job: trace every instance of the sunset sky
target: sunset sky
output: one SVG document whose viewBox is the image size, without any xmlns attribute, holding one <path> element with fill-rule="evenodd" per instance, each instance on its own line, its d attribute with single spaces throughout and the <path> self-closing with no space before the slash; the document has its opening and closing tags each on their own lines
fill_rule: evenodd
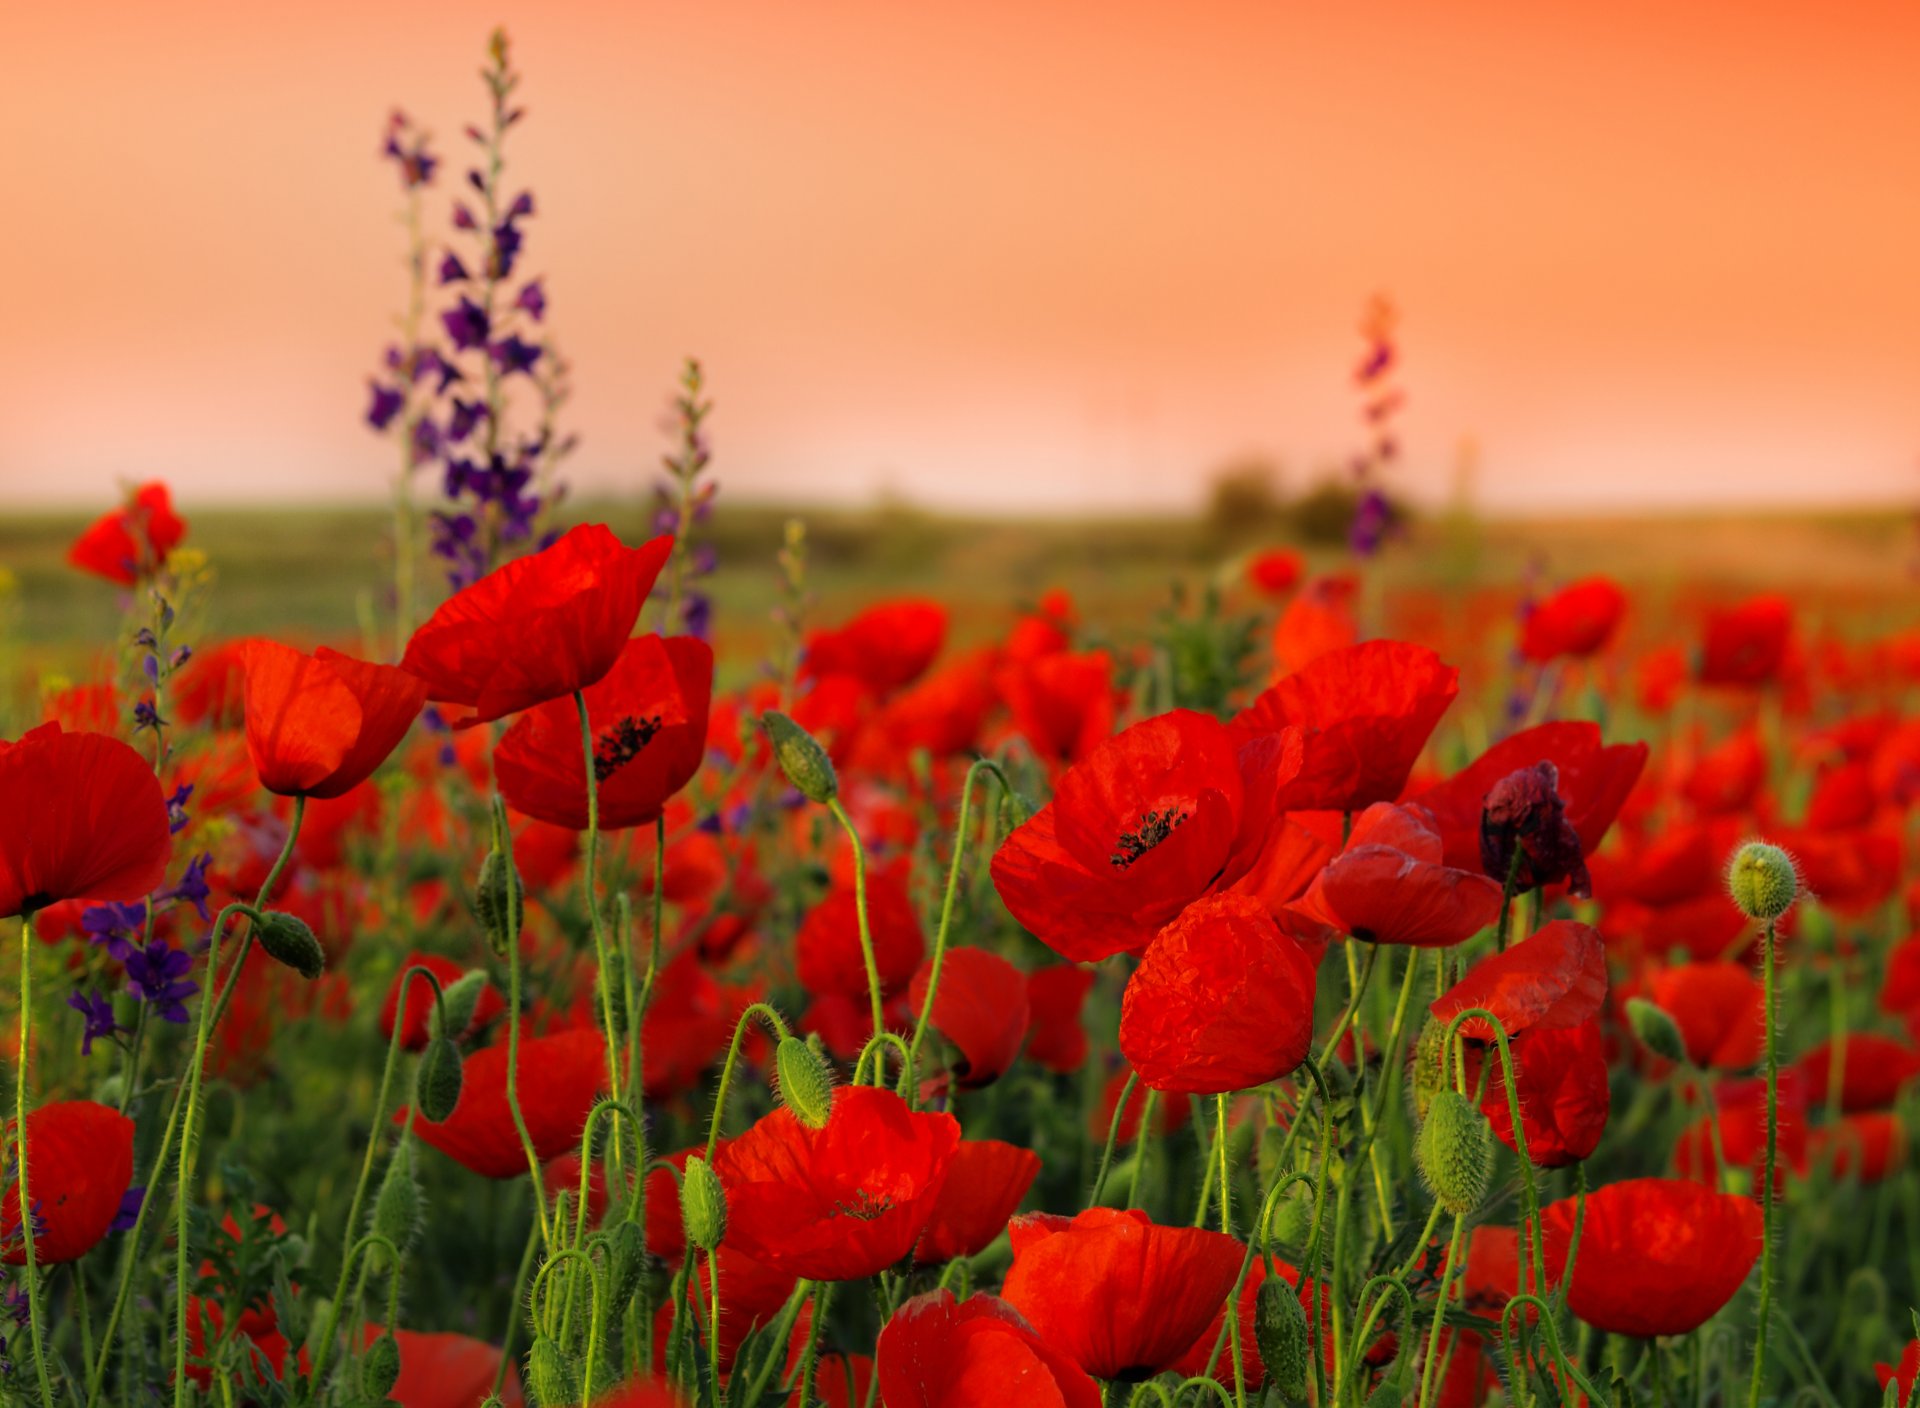
<svg viewBox="0 0 1920 1408">
<path fill-rule="evenodd" d="M 182 502 L 372 498 L 385 493 L 394 456 L 362 423 L 367 381 L 403 295 L 398 181 L 376 153 L 389 106 L 404 105 L 458 162 L 485 98 L 476 73 L 495 18 L 511 27 L 530 115 L 510 146 L 510 168 L 537 196 L 527 267 L 546 273 L 553 328 L 577 368 L 575 481 L 592 490 L 640 492 L 664 443 L 659 416 L 682 354 L 704 358 L 718 409 L 711 425 L 723 494 L 784 500 L 857 499 L 884 489 L 928 505 L 1099 512 L 1196 503 L 1213 468 L 1252 452 L 1281 461 L 1294 489 L 1357 446 L 1356 325 L 1369 294 L 1388 291 L 1401 308 L 1408 410 L 1402 488 L 1437 502 L 1469 458 L 1477 502 L 1490 511 L 1920 498 L 1920 7 L 1907 3 L 1300 3 L 1039 0 L 476 4 L 443 0 L 286 4 L 64 0 L 9 13 L 1 107 L 7 291 L 0 331 L 0 477 L 9 501 L 99 505 L 122 479 L 166 476 Z M 427 209 L 441 226 L 459 167 L 450 162 Z"/>
</svg>

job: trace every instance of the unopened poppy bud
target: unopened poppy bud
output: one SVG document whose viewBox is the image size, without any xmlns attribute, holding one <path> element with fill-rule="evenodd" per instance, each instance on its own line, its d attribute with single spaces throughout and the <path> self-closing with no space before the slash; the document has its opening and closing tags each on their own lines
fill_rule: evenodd
<svg viewBox="0 0 1920 1408">
<path fill-rule="evenodd" d="M 1297 1252 L 1303 1249 L 1311 1232 L 1313 1209 L 1311 1196 L 1303 1185 L 1296 1183 L 1275 1205 L 1270 1225 L 1271 1235 L 1276 1244 Z"/>
<path fill-rule="evenodd" d="M 609 1318 L 619 1318 L 639 1290 L 647 1259 L 644 1228 L 636 1221 L 620 1221 L 610 1235 L 610 1297 Z"/>
<path fill-rule="evenodd" d="M 1627 1000 L 1626 1013 L 1630 1027 L 1641 1044 L 1656 1055 L 1673 1062 L 1685 1062 L 1688 1058 L 1681 1032 L 1673 1017 L 1664 1009 L 1647 999 L 1637 997 Z"/>
<path fill-rule="evenodd" d="M 804 1040 L 790 1036 L 779 1041 L 776 1052 L 776 1067 L 779 1099 L 803 1126 L 816 1130 L 825 1128 L 831 1112 L 833 1091 L 832 1076 L 822 1060 Z"/>
<path fill-rule="evenodd" d="M 1423 1176 L 1439 1204 L 1455 1216 L 1466 1216 L 1478 1208 L 1490 1184 L 1494 1161 L 1494 1138 L 1490 1123 L 1472 1101 L 1455 1090 L 1443 1090 L 1434 1097 L 1416 1138 L 1415 1155 Z"/>
<path fill-rule="evenodd" d="M 1415 1044 L 1408 1087 L 1417 1120 L 1424 1120 L 1435 1096 L 1447 1086 L 1444 1073 L 1448 1022 L 1430 1021 L 1423 1026 Z"/>
<path fill-rule="evenodd" d="M 448 1037 L 440 1036 L 431 1039 L 422 1055 L 416 1078 L 416 1098 L 421 1114 L 431 1122 L 438 1123 L 449 1119 L 458 1103 L 464 1081 L 460 1051 Z"/>
<path fill-rule="evenodd" d="M 472 1024 L 479 1000 L 487 984 L 487 975 L 483 970 L 476 969 L 468 971 L 443 989 L 441 1002 L 431 1011 L 429 1035 L 457 1038 L 466 1032 Z"/>
<path fill-rule="evenodd" d="M 789 782 L 809 800 L 824 804 L 837 797 L 837 776 L 832 762 L 825 749 L 804 729 L 785 714 L 770 710 L 761 716 L 761 722 L 770 743 L 776 761 Z"/>
<path fill-rule="evenodd" d="M 317 978 L 325 970 L 325 952 L 310 927 L 294 915 L 277 911 L 266 911 L 255 926 L 257 941 L 270 957 L 310 980 Z"/>
<path fill-rule="evenodd" d="M 1038 809 L 1032 800 L 1020 791 L 1009 785 L 1002 788 L 1001 797 L 1001 819 L 1002 833 L 1006 834 L 1024 824 L 1034 816 Z"/>
<path fill-rule="evenodd" d="M 509 950 L 510 935 L 518 932 L 524 918 L 524 892 L 517 866 L 513 866 L 498 848 L 489 851 L 480 869 L 471 904 L 490 946 L 497 956 L 505 957 Z M 510 887 L 513 901 L 510 917 L 508 901 Z"/>
<path fill-rule="evenodd" d="M 377 1401 L 386 1399 L 398 1378 L 401 1358 L 399 1346 L 391 1333 L 385 1333 L 368 1346 L 361 1359 L 359 1369 L 359 1390 L 370 1399 Z"/>
<path fill-rule="evenodd" d="M 534 1338 L 527 1360 L 527 1380 L 537 1404 L 558 1407 L 579 1403 L 580 1399 L 574 1368 L 556 1341 L 545 1333 Z"/>
<path fill-rule="evenodd" d="M 1757 841 L 1745 844 L 1736 851 L 1729 865 L 1727 883 L 1735 904 L 1748 918 L 1771 921 L 1784 914 L 1796 900 L 1799 890 L 1798 873 L 1791 856 L 1779 846 Z"/>
<path fill-rule="evenodd" d="M 703 1157 L 696 1154 L 687 1160 L 680 1186 L 680 1200 L 683 1226 L 688 1243 L 710 1253 L 724 1240 L 727 1221 L 727 1198 L 719 1176 Z"/>
<path fill-rule="evenodd" d="M 410 1143 L 403 1143 L 388 1164 L 376 1197 L 370 1230 L 389 1241 L 402 1253 L 406 1252 L 418 1233 L 422 1219 L 421 1195 L 413 1174 Z"/>
<path fill-rule="evenodd" d="M 1287 1401 L 1305 1400 L 1310 1351 L 1308 1323 L 1295 1288 L 1275 1276 L 1262 1281 L 1256 1295 L 1255 1340 L 1269 1380 Z"/>
</svg>

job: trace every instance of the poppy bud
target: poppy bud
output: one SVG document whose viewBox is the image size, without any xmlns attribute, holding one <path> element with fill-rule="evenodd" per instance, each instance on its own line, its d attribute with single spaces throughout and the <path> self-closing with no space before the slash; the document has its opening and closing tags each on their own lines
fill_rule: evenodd
<svg viewBox="0 0 1920 1408">
<path fill-rule="evenodd" d="M 254 927 L 259 944 L 272 958 L 310 980 L 317 978 L 325 970 L 325 953 L 309 926 L 294 915 L 277 911 L 266 911 Z"/>
<path fill-rule="evenodd" d="M 385 1333 L 368 1346 L 360 1361 L 359 1372 L 360 1391 L 370 1399 L 377 1401 L 385 1399 L 397 1381 L 400 1369 L 400 1349 L 392 1333 Z"/>
<path fill-rule="evenodd" d="M 785 714 L 770 710 L 761 716 L 761 722 L 772 748 L 775 759 L 789 782 L 811 801 L 824 804 L 835 799 L 838 789 L 835 769 L 825 749 L 805 730 Z"/>
<path fill-rule="evenodd" d="M 536 1336 L 529 1351 L 527 1363 L 527 1380 L 536 1403 L 553 1408 L 578 1403 L 580 1398 L 574 1367 L 555 1340 L 544 1333 Z"/>
<path fill-rule="evenodd" d="M 1378 1384 L 1366 1400 L 1366 1408 L 1401 1408 L 1412 1385 L 1413 1353 L 1411 1349 L 1403 1349 L 1388 1367 Z"/>
<path fill-rule="evenodd" d="M 1283 1398 L 1296 1401 L 1305 1400 L 1309 1353 L 1309 1327 L 1296 1290 L 1276 1276 L 1261 1281 L 1257 1294 L 1254 1326 L 1256 1343 L 1269 1380 L 1278 1388 Z"/>
<path fill-rule="evenodd" d="M 1749 918 L 1771 921 L 1784 914 L 1796 900 L 1799 889 L 1799 879 L 1793 858 L 1779 846 L 1757 841 L 1745 844 L 1736 851 L 1729 865 L 1727 883 L 1736 906 Z"/>
<path fill-rule="evenodd" d="M 702 1156 L 694 1155 L 687 1160 L 680 1188 L 680 1201 L 683 1225 L 688 1243 L 710 1253 L 722 1243 L 726 1232 L 727 1202 L 725 1191 L 718 1175 Z"/>
<path fill-rule="evenodd" d="M 1303 1185 L 1296 1183 L 1276 1204 L 1269 1224 L 1271 1236 L 1275 1243 L 1294 1251 L 1303 1251 L 1311 1231 L 1313 1208 L 1311 1196 Z"/>
<path fill-rule="evenodd" d="M 389 1241 L 404 1254 L 416 1237 L 422 1220 L 422 1204 L 420 1192 L 413 1175 L 411 1143 L 402 1143 L 389 1163 L 376 1197 L 371 1223 L 371 1230 Z"/>
<path fill-rule="evenodd" d="M 1032 818 L 1039 811 L 1032 799 L 1010 785 L 1005 785 L 1001 793 L 1001 824 L 1002 834 L 1009 834 Z"/>
<path fill-rule="evenodd" d="M 430 1122 L 439 1123 L 449 1119 L 458 1103 L 463 1083 L 461 1056 L 458 1049 L 448 1037 L 441 1036 L 431 1039 L 422 1056 L 416 1076 L 416 1098 L 421 1114 Z"/>
<path fill-rule="evenodd" d="M 487 984 L 487 976 L 483 970 L 474 969 L 466 972 L 443 989 L 441 1003 L 434 1008 L 430 1016 L 429 1035 L 456 1038 L 465 1033 L 472 1024 L 479 1000 Z"/>
<path fill-rule="evenodd" d="M 1635 997 L 1626 1002 L 1626 1013 L 1630 1027 L 1641 1044 L 1656 1055 L 1668 1060 L 1683 1063 L 1688 1059 L 1682 1035 L 1675 1020 L 1666 1010 L 1643 998 Z"/>
<path fill-rule="evenodd" d="M 1423 1177 L 1438 1202 L 1455 1216 L 1466 1216 L 1479 1207 L 1491 1181 L 1494 1159 L 1494 1138 L 1490 1123 L 1473 1102 L 1456 1091 L 1444 1089 L 1435 1096 L 1416 1137 L 1415 1155 Z"/>
<path fill-rule="evenodd" d="M 489 850 L 479 872 L 471 906 L 496 956 L 507 956 L 510 933 L 517 933 L 523 921 L 525 890 L 518 870 L 499 849 Z M 509 874 L 510 868 L 513 905 L 510 926 L 508 910 Z"/>
<path fill-rule="evenodd" d="M 824 1128 L 831 1113 L 833 1086 L 832 1076 L 822 1060 L 804 1040 L 789 1036 L 779 1041 L 776 1052 L 776 1067 L 779 1099 L 803 1126 L 815 1130 Z"/>
<path fill-rule="evenodd" d="M 611 1296 L 608 1314 L 611 1320 L 620 1317 L 639 1289 L 647 1264 L 644 1226 L 634 1221 L 622 1221 L 615 1226 L 610 1237 L 610 1282 Z"/>
<path fill-rule="evenodd" d="M 1415 1045 L 1408 1088 L 1417 1119 L 1424 1121 L 1434 1097 L 1446 1087 L 1445 1073 L 1448 1022 L 1429 1021 L 1422 1028 Z"/>
</svg>

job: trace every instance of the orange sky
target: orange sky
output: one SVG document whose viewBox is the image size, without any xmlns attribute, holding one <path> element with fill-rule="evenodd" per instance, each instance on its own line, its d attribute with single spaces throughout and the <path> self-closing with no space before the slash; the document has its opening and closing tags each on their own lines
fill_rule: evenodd
<svg viewBox="0 0 1920 1408">
<path fill-rule="evenodd" d="M 887 486 L 922 502 L 985 508 L 1110 509 L 1195 501 L 1210 468 L 1248 450 L 1278 456 L 1296 485 L 1357 442 L 1350 371 L 1365 296 L 1386 288 L 1403 308 L 1408 489 L 1442 495 L 1468 436 L 1478 445 L 1477 496 L 1489 509 L 1920 497 L 1920 6 L 1741 3 L 1161 3 L 1157 0 L 477 5 L 444 0 L 293 4 L 64 0 L 10 12 L 0 106 L 7 290 L 0 332 L 0 474 L 10 500 L 99 503 L 122 477 L 168 476 L 182 500 L 370 497 L 384 492 L 391 456 L 360 423 L 365 379 L 402 295 L 396 181 L 375 154 L 387 107 L 398 101 L 434 128 L 448 154 L 483 103 L 476 72 L 495 15 L 510 23 L 531 114 L 509 155 L 539 200 L 527 268 L 546 272 L 555 329 L 577 367 L 578 482 L 637 490 L 660 450 L 659 412 L 681 353 L 704 356 L 716 398 L 716 470 L 731 495 L 844 499 Z"/>
</svg>

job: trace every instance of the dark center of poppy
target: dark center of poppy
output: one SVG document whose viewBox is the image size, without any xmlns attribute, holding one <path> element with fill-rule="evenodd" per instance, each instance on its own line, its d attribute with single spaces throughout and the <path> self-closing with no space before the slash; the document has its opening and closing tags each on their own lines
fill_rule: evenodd
<svg viewBox="0 0 1920 1408">
<path fill-rule="evenodd" d="M 890 1198 L 883 1196 L 878 1197 L 861 1188 L 853 1201 L 838 1203 L 835 1207 L 836 1214 L 864 1222 L 874 1221 L 893 1210 L 894 1204 Z"/>
<path fill-rule="evenodd" d="M 596 780 L 602 784 L 638 755 L 662 728 L 662 719 L 657 715 L 642 719 L 627 715 L 600 736 L 594 749 L 594 768 Z"/>
<path fill-rule="evenodd" d="M 1170 806 L 1163 810 L 1150 810 L 1142 814 L 1137 829 L 1120 833 L 1116 850 L 1108 857 L 1115 868 L 1125 870 L 1166 839 L 1189 817 L 1187 813 Z"/>
</svg>

